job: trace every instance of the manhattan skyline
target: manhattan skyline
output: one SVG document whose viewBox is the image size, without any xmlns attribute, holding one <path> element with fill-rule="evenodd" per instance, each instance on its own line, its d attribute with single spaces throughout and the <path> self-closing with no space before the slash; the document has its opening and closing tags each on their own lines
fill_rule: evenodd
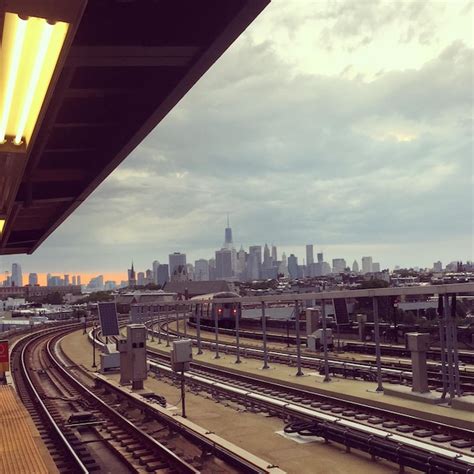
<svg viewBox="0 0 474 474">
<path fill-rule="evenodd" d="M 350 261 L 370 254 L 385 267 L 431 266 L 434 261 L 473 260 L 472 197 L 472 67 L 473 47 L 471 2 L 305 2 L 272 3 L 138 148 L 32 256 L 0 257 L 0 270 L 10 269 L 13 262 L 21 263 L 24 272 L 121 275 L 134 259 L 137 268 L 148 268 L 153 260 L 165 261 L 169 252 L 184 251 L 190 260 L 211 257 L 214 250 L 221 247 L 227 211 L 231 216 L 235 247 L 273 243 L 288 254 L 293 253 L 302 261 L 305 243 L 312 242 L 330 258 L 343 257 Z"/>
</svg>

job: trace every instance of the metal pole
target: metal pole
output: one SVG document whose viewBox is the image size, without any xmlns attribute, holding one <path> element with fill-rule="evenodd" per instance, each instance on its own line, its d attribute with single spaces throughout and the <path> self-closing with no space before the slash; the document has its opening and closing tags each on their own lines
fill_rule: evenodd
<svg viewBox="0 0 474 474">
<path fill-rule="evenodd" d="M 325 376 L 323 381 L 325 382 L 329 382 L 331 380 L 329 376 L 329 371 L 328 352 L 327 335 L 326 328 L 327 330 L 326 312 L 325 305 L 325 301 L 323 298 L 322 303 L 322 313 L 323 339 L 324 361 L 324 370 Z"/>
<path fill-rule="evenodd" d="M 171 312 L 168 305 L 167 307 L 166 305 L 166 310 L 167 314 L 166 319 L 166 347 L 170 347 L 170 337 L 169 320 L 169 313 Z"/>
<path fill-rule="evenodd" d="M 237 317 L 235 321 L 236 337 L 236 341 L 237 357 L 235 362 L 236 364 L 240 364 L 241 363 L 240 356 L 240 342 L 239 323 L 239 318 L 237 314 Z"/>
<path fill-rule="evenodd" d="M 183 314 L 184 332 L 184 337 L 187 338 L 187 307 L 185 304 Z"/>
<path fill-rule="evenodd" d="M 452 335 L 453 339 L 452 340 L 453 353 L 454 371 L 455 387 L 456 395 L 459 396 L 462 394 L 460 384 L 459 364 L 458 347 L 458 342 L 457 329 L 455 309 L 456 300 L 455 299 L 456 297 L 453 293 L 451 304 L 451 313 Z"/>
<path fill-rule="evenodd" d="M 177 330 L 177 334 L 178 338 L 180 338 L 179 321 L 179 305 L 176 305 L 176 318 Z"/>
<path fill-rule="evenodd" d="M 212 310 L 214 311 L 215 319 L 215 359 L 219 359 L 220 358 L 219 354 L 218 335 L 218 318 L 217 309 L 215 304 L 212 305 Z"/>
<path fill-rule="evenodd" d="M 446 293 L 444 296 L 443 294 L 444 306 L 444 317 L 446 324 L 446 343 L 448 366 L 448 378 L 449 386 L 450 402 L 455 397 L 454 390 L 455 386 L 454 382 L 453 363 L 452 338 L 452 334 L 451 325 L 449 319 L 449 297 Z"/>
<path fill-rule="evenodd" d="M 295 300 L 295 315 L 296 321 L 295 319 L 296 338 L 297 360 L 297 372 L 296 376 L 300 376 L 304 375 L 301 368 L 301 351 L 300 328 L 300 322 L 299 313 L 298 302 L 299 301 Z"/>
<path fill-rule="evenodd" d="M 152 316 L 151 333 L 151 342 L 153 342 L 155 341 L 154 336 L 154 322 L 155 312 L 156 311 L 152 310 Z"/>
<path fill-rule="evenodd" d="M 158 323 L 158 344 L 161 344 L 161 307 L 162 306 L 158 305 L 158 311 L 157 315 Z"/>
<path fill-rule="evenodd" d="M 268 369 L 269 367 L 268 362 L 267 341 L 266 319 L 265 310 L 265 302 L 262 301 L 262 313 L 261 322 L 262 326 L 263 342 L 264 364 L 262 368 L 263 369 Z"/>
<path fill-rule="evenodd" d="M 438 295 L 438 311 L 437 309 L 439 326 L 440 350 L 441 368 L 442 379 L 442 383 L 443 389 L 441 398 L 444 399 L 447 393 L 447 376 L 446 357 L 445 342 L 444 319 L 444 312 L 442 309 L 443 300 L 441 295 Z"/>
<path fill-rule="evenodd" d="M 286 321 L 287 338 L 287 348 L 291 347 L 290 346 L 290 342 L 289 329 L 289 321 L 290 315 L 289 315 L 287 320 Z"/>
<path fill-rule="evenodd" d="M 92 343 L 93 349 L 93 362 L 92 367 L 95 368 L 97 367 L 96 363 L 96 359 L 95 342 L 95 322 L 93 322 L 93 327 L 92 331 L 93 339 L 93 345 Z"/>
<path fill-rule="evenodd" d="M 185 382 L 184 369 L 182 369 L 181 374 L 181 390 L 182 410 L 182 417 L 185 418 L 186 418 L 185 402 Z"/>
<path fill-rule="evenodd" d="M 196 319 L 197 323 L 196 327 L 197 335 L 197 344 L 198 350 L 197 354 L 200 355 L 204 352 L 202 350 L 201 337 L 200 318 L 202 317 L 203 313 L 203 304 L 202 302 L 200 308 L 200 312 L 198 307 L 196 307 Z"/>
<path fill-rule="evenodd" d="M 377 297 L 373 297 L 374 328 L 376 357 L 377 375 L 377 385 L 376 392 L 383 392 L 382 378 L 381 359 L 380 335 L 379 320 L 378 305 L 378 301 Z"/>
</svg>

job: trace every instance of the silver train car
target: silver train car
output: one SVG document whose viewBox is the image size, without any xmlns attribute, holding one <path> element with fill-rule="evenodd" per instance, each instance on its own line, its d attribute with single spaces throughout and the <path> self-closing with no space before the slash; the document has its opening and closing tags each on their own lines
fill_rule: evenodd
<svg viewBox="0 0 474 474">
<path fill-rule="evenodd" d="M 229 328 L 235 328 L 235 323 L 237 318 L 241 318 L 241 303 L 225 303 L 219 302 L 219 299 L 228 298 L 240 298 L 239 294 L 232 292 L 219 292 L 199 296 L 191 299 L 190 301 L 207 299 L 207 301 L 197 303 L 193 305 L 192 313 L 190 318 L 192 322 L 196 323 L 199 314 L 200 324 L 208 326 L 214 326 L 216 317 L 218 322 L 218 327 Z"/>
</svg>

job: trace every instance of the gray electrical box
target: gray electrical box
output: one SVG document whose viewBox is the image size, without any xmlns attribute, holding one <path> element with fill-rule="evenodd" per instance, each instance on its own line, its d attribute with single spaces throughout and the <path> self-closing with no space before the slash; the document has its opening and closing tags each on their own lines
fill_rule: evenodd
<svg viewBox="0 0 474 474">
<path fill-rule="evenodd" d="M 171 351 L 171 359 L 172 367 L 174 371 L 182 371 L 189 370 L 190 363 L 192 359 L 192 341 L 188 339 L 183 339 L 181 340 L 173 341 L 173 348 Z"/>
<path fill-rule="evenodd" d="M 131 371 L 131 361 L 128 354 L 128 347 L 126 338 L 120 338 L 117 343 L 117 349 L 120 354 L 120 384 L 126 384 L 130 383 L 132 374 Z"/>
<path fill-rule="evenodd" d="M 314 333 L 320 326 L 320 313 L 319 309 L 315 308 L 307 308 L 306 311 L 306 334 L 309 335 Z"/>
</svg>

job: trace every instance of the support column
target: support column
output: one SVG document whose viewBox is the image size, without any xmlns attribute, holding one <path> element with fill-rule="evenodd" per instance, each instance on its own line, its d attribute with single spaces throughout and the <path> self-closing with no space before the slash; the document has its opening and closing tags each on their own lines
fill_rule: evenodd
<svg viewBox="0 0 474 474">
<path fill-rule="evenodd" d="M 378 302 L 377 297 L 373 297 L 373 302 L 374 324 L 375 347 L 376 353 L 377 378 L 377 387 L 376 392 L 383 392 L 382 380 L 381 361 L 380 333 L 379 323 Z"/>
<path fill-rule="evenodd" d="M 406 333 L 408 349 L 411 351 L 412 367 L 412 391 L 416 393 L 425 393 L 429 392 L 426 357 L 426 353 L 429 348 L 429 341 L 430 335 L 427 333 Z"/>
<path fill-rule="evenodd" d="M 297 376 L 301 376 L 304 375 L 301 368 L 301 345 L 300 332 L 300 328 L 299 307 L 297 299 L 295 302 L 295 314 L 296 322 L 295 320 L 296 338 L 297 361 Z"/>
<path fill-rule="evenodd" d="M 326 312 L 325 301 L 323 298 L 322 303 L 322 326 L 323 332 L 322 330 L 323 340 L 324 362 L 324 370 L 325 376 L 323 381 L 328 382 L 331 380 L 329 376 L 329 368 L 328 355 L 327 332 L 327 327 Z"/>
<path fill-rule="evenodd" d="M 265 302 L 262 301 L 261 305 L 262 311 L 261 321 L 262 329 L 263 344 L 264 364 L 262 368 L 263 369 L 268 369 L 269 367 L 268 362 L 267 341 L 266 319 L 265 310 Z"/>
</svg>

